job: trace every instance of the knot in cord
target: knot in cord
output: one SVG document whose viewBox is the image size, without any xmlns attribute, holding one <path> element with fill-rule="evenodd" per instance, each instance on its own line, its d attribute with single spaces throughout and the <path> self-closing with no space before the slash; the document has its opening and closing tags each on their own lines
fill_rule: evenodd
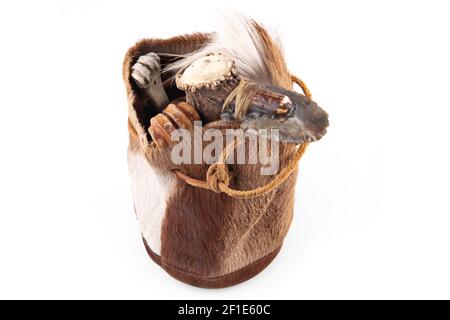
<svg viewBox="0 0 450 320">
<path fill-rule="evenodd" d="M 228 168 L 225 163 L 215 163 L 210 166 L 206 174 L 206 181 L 209 186 L 211 190 L 217 193 L 221 193 L 223 189 L 229 186 L 230 180 L 230 174 Z M 221 188 L 222 185 L 222 190 Z"/>
</svg>

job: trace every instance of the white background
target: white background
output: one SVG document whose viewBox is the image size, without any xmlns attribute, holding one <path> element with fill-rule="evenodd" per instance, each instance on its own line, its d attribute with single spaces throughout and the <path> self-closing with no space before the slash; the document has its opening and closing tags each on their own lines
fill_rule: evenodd
<svg viewBox="0 0 450 320">
<path fill-rule="evenodd" d="M 204 1 L 38 1 L 1 2 L 0 8 L 0 298 L 178 298 L 182 299 L 261 298 L 450 298 L 450 240 L 449 177 L 450 67 L 450 8 L 447 1 Z M 264 272 L 246 283 L 224 290 L 207 290 L 190 287 L 171 278 L 149 259 L 143 247 L 131 200 L 126 159 L 127 135 L 127 103 L 121 73 L 122 60 L 127 49 L 141 38 L 170 36 L 188 32 L 207 31 L 220 3 L 244 12 L 277 29 L 282 36 L 290 69 L 308 83 L 316 101 L 330 114 L 330 130 L 323 140 L 312 145 L 301 162 L 294 221 L 281 254 Z"/>
</svg>

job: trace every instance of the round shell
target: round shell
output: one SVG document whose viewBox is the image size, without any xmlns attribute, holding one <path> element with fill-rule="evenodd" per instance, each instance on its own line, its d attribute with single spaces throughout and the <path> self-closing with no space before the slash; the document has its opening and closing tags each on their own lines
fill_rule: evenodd
<svg viewBox="0 0 450 320">
<path fill-rule="evenodd" d="M 184 72 L 176 77 L 176 83 L 178 88 L 185 91 L 194 91 L 201 88 L 216 89 L 220 83 L 236 79 L 236 71 L 234 61 L 220 53 L 213 53 L 197 60 L 184 70 Z"/>
</svg>

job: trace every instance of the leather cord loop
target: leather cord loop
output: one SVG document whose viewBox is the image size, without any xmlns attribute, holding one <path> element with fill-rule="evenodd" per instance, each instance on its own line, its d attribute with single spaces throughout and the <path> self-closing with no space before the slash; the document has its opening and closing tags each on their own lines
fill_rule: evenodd
<svg viewBox="0 0 450 320">
<path fill-rule="evenodd" d="M 228 156 L 242 141 L 235 140 L 234 142 L 227 146 L 221 154 L 218 161 L 210 166 L 206 174 L 206 181 L 196 179 L 188 176 L 178 170 L 173 170 L 177 178 L 192 186 L 209 190 L 218 193 L 224 193 L 233 198 L 242 199 L 260 196 L 269 192 L 277 188 L 285 181 L 286 181 L 295 170 L 299 161 L 305 152 L 308 145 L 308 143 L 304 143 L 299 146 L 294 156 L 284 168 L 267 184 L 251 190 L 235 190 L 229 186 L 231 180 L 230 173 L 226 164 L 226 160 Z M 291 74 L 291 80 L 299 86 L 307 97 L 311 97 L 311 93 L 305 83 L 299 78 Z"/>
</svg>

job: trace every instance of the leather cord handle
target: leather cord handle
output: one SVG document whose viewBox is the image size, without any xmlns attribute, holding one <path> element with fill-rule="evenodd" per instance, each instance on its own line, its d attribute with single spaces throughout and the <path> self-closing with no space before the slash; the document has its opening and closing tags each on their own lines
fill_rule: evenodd
<svg viewBox="0 0 450 320">
<path fill-rule="evenodd" d="M 227 146 L 221 154 L 218 161 L 209 167 L 206 176 L 206 181 L 197 179 L 190 177 L 178 170 L 173 171 L 177 178 L 194 187 L 202 188 L 208 190 L 219 193 L 222 192 L 233 198 L 242 199 L 250 198 L 260 196 L 269 192 L 277 188 L 285 181 L 286 181 L 295 170 L 299 161 L 305 152 L 308 145 L 307 142 L 300 145 L 293 157 L 289 162 L 269 183 L 251 190 L 238 190 L 234 189 L 229 186 L 231 179 L 229 171 L 226 162 L 228 155 L 243 141 L 235 140 L 234 142 Z M 307 97 L 311 97 L 311 93 L 305 83 L 299 78 L 291 74 L 291 80 L 299 86 Z"/>
</svg>

